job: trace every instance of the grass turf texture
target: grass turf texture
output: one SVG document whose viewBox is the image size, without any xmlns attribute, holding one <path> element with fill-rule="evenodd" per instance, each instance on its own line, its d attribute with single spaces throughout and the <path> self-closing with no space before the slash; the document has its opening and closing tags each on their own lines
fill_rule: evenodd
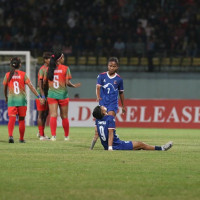
<svg viewBox="0 0 200 200">
<path fill-rule="evenodd" d="M 143 141 L 152 145 L 161 145 L 171 140 L 175 142 L 173 148 L 166 152 L 156 151 L 104 151 L 99 140 L 92 151 L 88 149 L 94 134 L 93 128 L 70 128 L 70 141 L 64 141 L 64 136 L 62 128 L 58 128 L 57 133 L 57 141 L 41 141 L 36 137 L 37 127 L 26 127 L 26 131 L 25 138 L 27 143 L 23 144 L 18 142 L 19 135 L 18 131 L 18 127 L 15 127 L 14 134 L 15 144 L 8 144 L 7 126 L 0 126 L 0 200 L 35 199 L 40 200 L 44 199 L 53 200 L 57 199 L 84 200 L 120 200 L 145 199 L 160 200 L 199 199 L 200 195 L 200 153 L 200 130 L 152 129 L 140 129 L 118 128 L 117 132 L 122 140 L 134 140 Z M 45 132 L 50 132 L 48 127 Z"/>
</svg>

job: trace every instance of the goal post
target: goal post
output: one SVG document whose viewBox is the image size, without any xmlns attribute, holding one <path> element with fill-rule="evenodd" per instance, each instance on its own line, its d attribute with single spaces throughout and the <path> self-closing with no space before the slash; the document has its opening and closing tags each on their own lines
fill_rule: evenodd
<svg viewBox="0 0 200 200">
<path fill-rule="evenodd" d="M 8 57 L 12 58 L 11 57 L 17 56 L 21 58 L 22 56 L 22 62 L 25 62 L 25 64 L 23 68 L 25 71 L 27 75 L 30 79 L 33 78 L 35 79 L 35 74 L 33 75 L 31 71 L 31 55 L 30 51 L 0 51 L 0 61 L 1 73 L 4 72 L 5 70 L 5 73 L 1 75 L 4 76 L 6 72 L 10 71 L 10 61 L 8 58 Z M 26 122 L 26 126 L 28 126 L 32 125 L 31 120 L 31 104 L 32 102 L 30 89 L 26 89 L 27 101 L 27 107 Z M 3 71 L 2 67 L 3 68 L 6 69 Z M 2 84 L 2 79 L 1 82 Z M 33 84 L 32 80 L 31 81 Z M 1 98 L 2 100 L 2 95 Z M 5 59 L 6 58 L 8 59 Z"/>
</svg>

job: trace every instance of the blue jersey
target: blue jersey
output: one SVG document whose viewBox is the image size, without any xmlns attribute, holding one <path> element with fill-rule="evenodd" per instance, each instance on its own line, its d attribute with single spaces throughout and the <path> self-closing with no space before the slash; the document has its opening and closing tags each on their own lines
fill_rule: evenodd
<svg viewBox="0 0 200 200">
<path fill-rule="evenodd" d="M 116 73 L 115 72 L 115 76 L 111 77 L 109 76 L 108 72 L 104 72 L 104 73 L 99 74 L 97 78 L 97 85 L 99 85 L 101 86 L 100 91 L 100 97 L 103 98 L 99 101 L 99 105 L 104 106 L 106 107 L 108 111 L 113 110 L 116 112 L 118 108 L 118 97 L 119 91 L 124 91 L 123 83 L 123 79 Z"/>
<path fill-rule="evenodd" d="M 117 137 L 115 127 L 116 127 L 115 124 L 115 120 L 114 116 L 108 115 L 104 116 L 101 120 L 96 119 L 95 125 L 97 126 L 97 131 L 102 144 L 105 150 L 108 150 L 108 141 L 109 133 L 109 129 L 114 129 L 113 134 L 114 134 L 113 141 L 113 150 L 114 148 L 114 147 L 119 145 L 121 144 L 121 140 Z"/>
</svg>

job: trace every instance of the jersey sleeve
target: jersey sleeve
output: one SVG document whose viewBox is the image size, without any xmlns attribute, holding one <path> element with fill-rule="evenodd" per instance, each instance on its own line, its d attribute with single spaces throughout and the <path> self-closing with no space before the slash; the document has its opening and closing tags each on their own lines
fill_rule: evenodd
<svg viewBox="0 0 200 200">
<path fill-rule="evenodd" d="M 95 84 L 99 85 L 102 85 L 102 77 L 100 73 L 97 77 L 97 83 Z"/>
<path fill-rule="evenodd" d="M 116 127 L 115 122 L 115 118 L 113 116 L 109 116 L 108 123 L 108 129 L 115 129 Z"/>
<path fill-rule="evenodd" d="M 123 80 L 122 78 L 119 84 L 118 89 L 120 91 L 124 91 Z"/>
<path fill-rule="evenodd" d="M 7 74 L 6 74 L 3 81 L 3 85 L 7 85 L 8 83 L 8 81 Z"/>
<path fill-rule="evenodd" d="M 26 84 L 30 83 L 30 80 L 26 74 L 25 73 L 24 80 L 25 85 Z"/>
<path fill-rule="evenodd" d="M 70 79 L 68 80 L 72 79 L 72 76 L 69 68 L 68 66 L 66 73 L 66 79 Z"/>
</svg>

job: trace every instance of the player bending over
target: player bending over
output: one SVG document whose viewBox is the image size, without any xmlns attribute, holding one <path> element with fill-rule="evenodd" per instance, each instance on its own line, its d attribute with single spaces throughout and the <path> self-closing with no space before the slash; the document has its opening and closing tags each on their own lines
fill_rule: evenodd
<svg viewBox="0 0 200 200">
<path fill-rule="evenodd" d="M 162 146 L 153 146 L 137 141 L 124 141 L 120 140 L 116 134 L 115 125 L 115 119 L 112 115 L 108 115 L 107 112 L 107 108 L 103 106 L 96 106 L 93 111 L 93 117 L 96 118 L 95 125 L 96 125 L 95 130 L 95 134 L 91 147 L 92 150 L 99 136 L 101 143 L 103 146 L 105 150 L 142 150 L 140 149 L 147 150 L 160 150 L 165 151 L 171 148 L 173 144 L 171 141 Z"/>
<path fill-rule="evenodd" d="M 8 125 L 9 143 L 14 143 L 13 135 L 14 125 L 15 127 L 16 115 L 20 116 L 19 117 L 19 129 L 20 137 L 19 142 L 21 143 L 25 143 L 24 139 L 25 127 L 25 122 L 24 120 L 26 115 L 27 105 L 26 95 L 25 88 L 25 84 L 27 84 L 31 91 L 37 96 L 40 101 L 41 104 L 44 104 L 44 101 L 33 86 L 30 80 L 27 76 L 25 72 L 18 70 L 21 66 L 21 60 L 17 57 L 13 57 L 10 62 L 11 68 L 10 72 L 6 73 L 6 74 L 3 81 L 4 89 L 4 93 L 6 102 L 8 105 L 8 112 L 9 120 Z"/>
</svg>

